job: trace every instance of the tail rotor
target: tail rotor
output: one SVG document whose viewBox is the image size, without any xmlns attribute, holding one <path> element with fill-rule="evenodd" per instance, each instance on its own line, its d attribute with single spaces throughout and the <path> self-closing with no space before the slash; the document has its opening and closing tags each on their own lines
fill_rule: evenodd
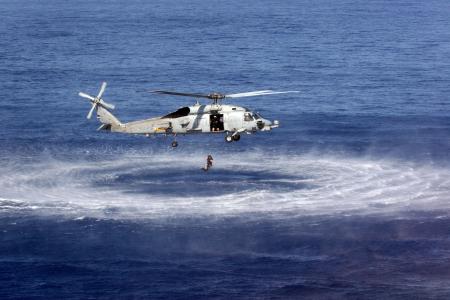
<svg viewBox="0 0 450 300">
<path fill-rule="evenodd" d="M 95 97 L 94 97 L 82 92 L 79 92 L 78 96 L 88 99 L 92 104 L 92 106 L 87 116 L 87 119 L 91 119 L 93 113 L 95 109 L 99 106 L 103 107 L 106 109 L 112 110 L 116 107 L 114 105 L 107 103 L 101 98 L 106 88 L 107 84 L 106 82 L 103 82 L 101 86 L 100 90 L 97 96 Z"/>
</svg>

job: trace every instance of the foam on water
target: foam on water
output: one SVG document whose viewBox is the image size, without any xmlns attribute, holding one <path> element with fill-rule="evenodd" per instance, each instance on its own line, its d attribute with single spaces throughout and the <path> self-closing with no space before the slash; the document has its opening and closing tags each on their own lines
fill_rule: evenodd
<svg viewBox="0 0 450 300">
<path fill-rule="evenodd" d="M 299 215 L 340 213 L 351 214 L 386 213 L 415 210 L 445 209 L 450 197 L 450 170 L 430 165 L 422 165 L 394 160 L 366 158 L 354 158 L 312 154 L 275 156 L 265 152 L 215 155 L 214 169 L 206 173 L 199 170 L 204 161 L 203 155 L 189 154 L 173 154 L 145 155 L 135 153 L 96 161 L 66 161 L 46 159 L 31 163 L 8 162 L 2 166 L 4 171 L 0 176 L 0 207 L 3 213 L 21 211 L 29 213 L 66 215 L 72 217 L 82 216 L 120 218 L 154 218 L 180 216 L 233 216 L 246 214 L 257 215 Z"/>
</svg>

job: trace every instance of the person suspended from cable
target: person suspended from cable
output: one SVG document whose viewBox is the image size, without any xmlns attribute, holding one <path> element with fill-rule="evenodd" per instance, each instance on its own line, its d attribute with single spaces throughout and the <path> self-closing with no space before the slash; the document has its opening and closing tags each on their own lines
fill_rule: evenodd
<svg viewBox="0 0 450 300">
<path fill-rule="evenodd" d="M 212 167 L 213 163 L 212 160 L 213 162 L 213 158 L 210 154 L 207 156 L 206 163 L 205 167 L 202 168 L 202 170 L 206 172 L 207 171 Z"/>
</svg>

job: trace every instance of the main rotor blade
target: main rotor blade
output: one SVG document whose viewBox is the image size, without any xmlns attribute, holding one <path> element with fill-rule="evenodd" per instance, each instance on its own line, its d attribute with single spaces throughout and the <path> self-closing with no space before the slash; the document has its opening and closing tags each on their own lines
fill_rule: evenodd
<svg viewBox="0 0 450 300">
<path fill-rule="evenodd" d="M 159 90 L 156 90 L 152 91 L 148 91 L 151 93 L 162 94 L 173 95 L 182 96 L 186 96 L 198 98 L 208 98 L 209 100 L 210 96 L 209 95 L 192 93 L 188 93 L 176 92 Z"/>
<path fill-rule="evenodd" d="M 293 93 L 297 93 L 300 91 L 282 91 L 264 90 L 248 92 L 225 95 L 217 93 L 206 94 L 187 93 L 167 91 L 160 90 L 156 90 L 154 91 L 149 91 L 152 93 L 172 95 L 183 96 L 187 96 L 199 98 L 204 98 L 218 100 L 216 99 L 231 98 L 235 98 L 248 97 L 268 95 L 276 94 Z"/>
<path fill-rule="evenodd" d="M 82 92 L 79 92 L 78 95 L 84 98 L 90 99 L 90 100 L 94 101 L 95 99 L 95 98 L 89 95 Z"/>
<path fill-rule="evenodd" d="M 93 112 L 95 109 L 97 105 L 98 104 L 93 104 L 92 107 L 89 112 L 87 116 L 87 119 L 91 119 Z"/>
<path fill-rule="evenodd" d="M 104 92 L 107 85 L 107 84 L 106 82 L 102 82 L 102 85 L 97 97 L 98 98 L 100 99 Z"/>
<path fill-rule="evenodd" d="M 300 91 L 278 91 L 266 90 L 262 90 L 260 91 L 247 92 L 241 93 L 231 94 L 224 96 L 227 98 L 236 98 L 247 97 L 260 96 L 276 94 L 294 93 L 298 93 Z"/>
</svg>

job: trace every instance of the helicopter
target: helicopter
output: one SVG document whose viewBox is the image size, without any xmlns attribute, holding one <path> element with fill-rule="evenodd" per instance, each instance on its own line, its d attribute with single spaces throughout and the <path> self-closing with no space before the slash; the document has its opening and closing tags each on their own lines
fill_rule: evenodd
<svg viewBox="0 0 450 300">
<path fill-rule="evenodd" d="M 239 141 L 242 133 L 251 134 L 260 131 L 269 131 L 275 128 L 279 127 L 279 121 L 275 120 L 273 122 L 263 118 L 260 114 L 251 111 L 247 108 L 229 104 L 222 104 L 223 99 L 233 99 L 238 98 L 290 93 L 296 93 L 299 91 L 282 91 L 264 90 L 249 92 L 229 94 L 213 93 L 207 94 L 187 93 L 159 90 L 148 91 L 155 94 L 191 97 L 197 99 L 196 103 L 191 106 L 182 107 L 175 111 L 162 116 L 141 120 L 123 123 L 110 112 L 116 107 L 106 102 L 102 97 L 105 91 L 107 83 L 103 82 L 97 96 L 92 96 L 80 91 L 78 95 L 89 100 L 93 104 L 87 116 L 90 120 L 95 110 L 97 113 L 97 117 L 101 124 L 97 130 L 133 134 L 141 134 L 147 136 L 152 136 L 157 134 L 172 135 L 174 139 L 170 146 L 177 147 L 178 143 L 176 140 L 177 135 L 183 134 L 202 133 L 210 133 L 214 134 L 225 133 L 225 141 L 229 143 Z M 205 98 L 213 101 L 211 104 L 204 105 L 199 103 L 198 98 Z"/>
</svg>

